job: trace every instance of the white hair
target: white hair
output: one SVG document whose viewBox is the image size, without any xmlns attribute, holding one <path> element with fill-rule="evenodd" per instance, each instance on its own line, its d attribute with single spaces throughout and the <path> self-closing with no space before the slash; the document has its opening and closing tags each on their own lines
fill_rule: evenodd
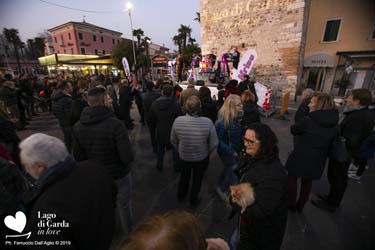
<svg viewBox="0 0 375 250">
<path fill-rule="evenodd" d="M 306 97 L 312 97 L 314 93 L 314 90 L 310 88 L 305 88 L 307 89 L 304 89 L 303 93 L 305 93 Z"/>
<path fill-rule="evenodd" d="M 46 164 L 48 168 L 49 167 L 54 165 L 65 160 L 69 155 L 69 154 L 65 145 L 60 139 L 41 133 L 37 133 L 30 136 L 22 141 L 19 146 L 21 150 L 20 154 L 21 162 L 26 165 L 33 165 L 38 162 Z"/>
</svg>

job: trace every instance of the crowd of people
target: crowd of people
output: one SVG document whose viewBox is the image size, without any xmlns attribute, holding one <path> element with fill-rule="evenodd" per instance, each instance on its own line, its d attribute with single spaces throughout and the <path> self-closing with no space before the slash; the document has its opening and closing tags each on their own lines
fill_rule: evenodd
<svg viewBox="0 0 375 250">
<path fill-rule="evenodd" d="M 186 90 L 168 78 L 154 82 L 146 80 L 113 79 L 102 75 L 92 76 L 76 81 L 59 77 L 40 82 L 36 79 L 21 77 L 15 80 L 7 74 L 0 87 L 0 190 L 1 196 L 0 215 L 13 214 L 17 211 L 24 211 L 28 218 L 27 231 L 37 232 L 40 213 L 55 215 L 53 222 L 69 224 L 59 235 L 44 235 L 44 239 L 71 241 L 71 249 L 128 249 L 132 250 L 237 249 L 280 249 L 286 227 L 288 211 L 301 213 L 309 199 L 313 180 L 321 179 L 328 159 L 328 175 L 330 190 L 328 195 L 317 194 L 318 199 L 312 199 L 312 204 L 322 209 L 333 212 L 339 207 L 346 189 L 348 177 L 360 178 L 366 168 L 367 160 L 374 156 L 374 138 L 375 110 L 370 108 L 374 98 L 368 89 L 355 89 L 348 95 L 344 112 L 340 115 L 330 95 L 306 89 L 291 129 L 295 146 L 284 167 L 279 158 L 278 138 L 268 125 L 262 123 L 257 105 L 257 97 L 253 82 L 247 75 L 242 83 L 232 80 L 224 86 L 218 85 L 218 96 L 212 97 L 209 87 L 202 86 L 197 91 L 194 79 L 189 79 Z M 137 167 L 134 162 L 135 155 L 128 134 L 135 124 L 130 111 L 135 101 L 142 126 L 147 126 L 150 138 L 149 146 L 155 154 L 155 166 L 158 171 L 163 172 L 165 154 L 169 151 L 172 155 L 174 171 L 180 174 L 176 197 L 181 203 L 188 195 L 192 210 L 200 204 L 200 189 L 213 152 L 217 152 L 223 166 L 217 181 L 216 191 L 219 198 L 232 207 L 233 234 L 226 239 L 206 239 L 198 220 L 191 214 L 184 212 L 171 212 L 149 218 L 140 223 L 134 222 L 132 199 L 132 169 Z M 57 119 L 64 136 L 63 142 L 55 137 L 40 133 L 33 134 L 21 142 L 15 131 L 25 128 L 25 117 L 31 119 L 36 112 L 51 111 Z M 346 139 L 346 146 L 349 156 L 344 162 L 335 160 L 330 156 L 334 142 L 338 137 Z M 118 227 L 127 239 L 117 247 L 113 246 L 112 239 Z M 31 234 L 31 240 L 40 240 L 41 235 Z M 30 111 L 21 112 L 23 100 L 27 100 L 24 109 Z M 29 86 L 30 90 L 24 91 L 22 86 Z M 298 180 L 301 184 L 298 193 Z"/>
</svg>

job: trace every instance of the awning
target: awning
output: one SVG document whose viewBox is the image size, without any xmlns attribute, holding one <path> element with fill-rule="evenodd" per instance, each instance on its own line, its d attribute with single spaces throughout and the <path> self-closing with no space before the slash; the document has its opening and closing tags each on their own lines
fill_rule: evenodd
<svg viewBox="0 0 375 250">
<path fill-rule="evenodd" d="M 330 55 L 323 53 L 319 53 L 315 54 L 305 58 L 304 61 L 304 67 L 334 67 L 335 63 L 334 57 Z"/>
<path fill-rule="evenodd" d="M 93 55 L 78 55 L 58 54 L 55 54 L 47 56 L 38 58 L 40 65 L 44 66 L 48 66 L 61 64 L 72 65 L 113 65 L 112 58 L 108 55 L 103 56 Z"/>
<path fill-rule="evenodd" d="M 351 59 L 362 60 L 371 61 L 375 61 L 375 50 L 371 50 L 373 51 L 340 51 L 336 53 L 336 55 L 343 56 L 346 58 Z"/>
</svg>

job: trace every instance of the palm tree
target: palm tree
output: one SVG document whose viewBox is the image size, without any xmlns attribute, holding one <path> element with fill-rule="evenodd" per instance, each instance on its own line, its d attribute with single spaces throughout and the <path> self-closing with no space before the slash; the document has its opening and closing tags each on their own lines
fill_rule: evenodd
<svg viewBox="0 0 375 250">
<path fill-rule="evenodd" d="M 138 55 L 140 51 L 141 39 L 143 35 L 144 37 L 144 32 L 143 30 L 139 28 L 140 29 L 137 29 L 133 30 L 133 37 L 134 35 L 137 39 L 137 45 L 138 43 L 137 47 Z"/>
<path fill-rule="evenodd" d="M 146 57 L 146 68 L 150 67 L 149 66 L 149 43 L 151 43 L 151 39 L 149 37 L 145 36 L 142 40 L 141 44 L 144 49 L 145 49 Z"/>
<path fill-rule="evenodd" d="M 191 36 L 192 28 L 191 30 L 190 26 L 186 26 L 181 24 L 179 29 L 178 30 L 179 34 L 183 37 L 183 51 L 186 47 L 187 43 L 187 41 Z"/>
<path fill-rule="evenodd" d="M 199 22 L 200 24 L 200 12 L 196 12 L 196 17 L 193 19 Z"/>
<path fill-rule="evenodd" d="M 182 50 L 183 38 L 182 34 L 177 34 L 179 35 L 175 35 L 172 39 L 175 45 L 178 46 L 178 50 L 181 54 Z"/>
<path fill-rule="evenodd" d="M 19 33 L 18 30 L 13 28 L 11 29 L 4 28 L 3 33 L 7 41 L 8 42 L 13 44 L 15 51 L 15 55 L 19 71 L 21 70 L 21 66 L 20 61 L 18 50 L 21 46 L 22 43 L 20 38 L 18 34 Z"/>
<path fill-rule="evenodd" d="M 189 40 L 190 45 L 194 45 L 194 44 L 196 41 L 196 39 L 190 37 Z"/>
</svg>

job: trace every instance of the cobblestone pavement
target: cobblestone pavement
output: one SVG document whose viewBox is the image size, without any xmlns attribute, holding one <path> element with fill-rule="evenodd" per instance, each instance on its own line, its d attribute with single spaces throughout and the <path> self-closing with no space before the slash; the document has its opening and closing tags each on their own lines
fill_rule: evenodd
<svg viewBox="0 0 375 250">
<path fill-rule="evenodd" d="M 201 193 L 201 204 L 194 210 L 190 209 L 188 202 L 178 203 L 176 198 L 178 175 L 173 170 L 171 153 L 167 151 L 164 166 L 164 172 L 156 171 L 156 158 L 151 149 L 147 128 L 139 123 L 139 117 L 134 106 L 132 110 L 132 116 L 135 120 L 135 128 L 128 133 L 136 154 L 136 158 L 133 169 L 134 191 L 133 197 L 136 222 L 141 221 L 145 216 L 162 213 L 171 209 L 188 211 L 194 213 L 201 221 L 208 236 L 228 239 L 235 224 L 235 220 L 227 221 L 229 208 L 220 200 L 215 192 L 215 184 L 222 167 L 220 160 L 215 152 L 211 157 L 210 164 L 203 182 Z M 366 250 L 375 249 L 375 162 L 373 161 L 360 182 L 351 179 L 341 207 L 333 214 L 320 210 L 308 203 L 302 214 L 290 213 L 282 250 Z M 272 118 L 262 119 L 275 131 L 279 139 L 281 161 L 285 163 L 288 154 L 292 149 L 292 138 L 289 131 L 291 121 Z M 19 132 L 20 137 L 24 138 L 36 132 L 41 132 L 62 138 L 62 133 L 52 115 L 45 113 L 34 118 L 27 130 Z M 328 191 L 328 184 L 324 174 L 321 180 L 313 182 L 312 198 L 315 193 Z M 292 120 L 294 113 L 292 112 L 287 116 Z"/>
</svg>

